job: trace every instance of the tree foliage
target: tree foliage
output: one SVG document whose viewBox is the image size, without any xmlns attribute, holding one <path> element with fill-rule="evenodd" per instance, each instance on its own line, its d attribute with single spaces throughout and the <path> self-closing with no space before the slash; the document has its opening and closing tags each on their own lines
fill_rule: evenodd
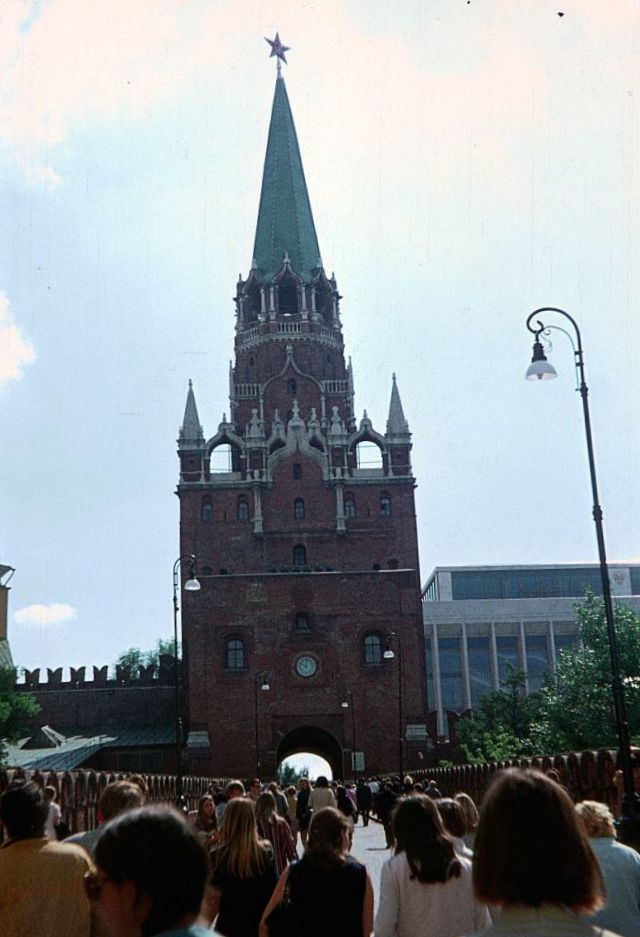
<svg viewBox="0 0 640 937">
<path fill-rule="evenodd" d="M 278 774 L 279 782 L 282 788 L 292 785 L 296 785 L 302 777 L 308 778 L 309 774 L 309 769 L 307 765 L 299 769 L 289 762 L 283 762 L 280 767 Z"/>
<path fill-rule="evenodd" d="M 525 674 L 508 665 L 508 673 L 499 690 L 483 696 L 471 716 L 460 721 L 457 729 L 458 741 L 465 760 L 471 763 L 506 760 L 522 755 L 533 754 L 530 736 L 531 726 L 536 716 L 539 703 L 539 693 L 534 693 L 524 696 Z"/>
<path fill-rule="evenodd" d="M 578 643 L 560 652 L 555 673 L 548 673 L 539 692 L 523 697 L 524 674 L 512 670 L 500 690 L 482 697 L 479 705 L 470 718 L 461 720 L 458 726 L 458 737 L 463 756 L 471 762 L 501 760 L 522 755 L 559 753 L 618 746 L 613 702 L 610 651 L 602 599 L 590 592 L 575 607 L 579 628 Z M 640 743 L 640 617 L 617 601 L 613 607 L 622 681 L 632 742 Z"/>
<path fill-rule="evenodd" d="M 160 656 L 165 655 L 174 657 L 174 641 L 170 638 L 165 639 L 158 639 L 154 648 L 145 651 L 133 647 L 121 653 L 114 664 L 114 669 L 119 666 L 129 678 L 136 678 L 139 674 L 139 667 L 154 666 L 154 672 L 158 672 Z M 178 644 L 178 659 L 182 650 Z"/>
<path fill-rule="evenodd" d="M 40 711 L 40 707 L 33 695 L 15 691 L 16 671 L 11 667 L 1 667 L 0 675 L 0 764 L 5 764 L 7 752 L 4 741 L 16 741 L 27 733 L 30 719 Z"/>
<path fill-rule="evenodd" d="M 592 749 L 617 745 L 617 737 L 612 692 L 611 663 L 603 600 L 589 592 L 584 602 L 576 606 L 580 630 L 580 644 L 560 654 L 555 674 L 549 675 L 540 693 L 540 710 L 530 735 L 538 749 L 557 752 Z M 640 618 L 626 606 L 617 602 L 613 608 L 622 678 L 631 736 L 637 740 L 640 729 Z"/>
</svg>

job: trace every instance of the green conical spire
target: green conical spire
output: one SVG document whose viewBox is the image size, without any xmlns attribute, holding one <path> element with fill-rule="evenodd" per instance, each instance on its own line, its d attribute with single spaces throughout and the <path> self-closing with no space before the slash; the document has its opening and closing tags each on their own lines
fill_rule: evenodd
<svg viewBox="0 0 640 937">
<path fill-rule="evenodd" d="M 286 253 L 293 270 L 308 282 L 320 264 L 320 253 L 296 133 L 284 80 L 279 76 L 276 82 L 265 160 L 252 266 L 257 267 L 268 280 L 281 270 Z"/>
</svg>

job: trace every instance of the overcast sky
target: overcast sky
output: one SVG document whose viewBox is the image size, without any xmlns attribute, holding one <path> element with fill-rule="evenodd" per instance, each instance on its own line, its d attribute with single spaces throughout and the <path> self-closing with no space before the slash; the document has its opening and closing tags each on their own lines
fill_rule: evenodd
<svg viewBox="0 0 640 937">
<path fill-rule="evenodd" d="M 10 599 L 10 640 L 16 663 L 28 667 L 111 663 L 128 646 L 149 647 L 172 631 L 171 568 L 178 553 L 177 434 L 191 377 L 206 437 L 211 437 L 228 406 L 228 364 L 232 354 L 235 280 L 249 271 L 275 71 L 264 37 L 276 34 L 292 48 L 285 71 L 325 268 L 337 274 L 347 351 L 353 358 L 357 404 L 384 433 L 393 370 L 411 429 L 423 582 L 435 565 L 595 562 L 596 552 L 582 418 L 568 339 L 556 334 L 551 355 L 560 379 L 536 386 L 522 380 L 532 349 L 524 318 L 539 305 L 563 306 L 578 319 L 583 335 L 609 559 L 638 560 L 640 449 L 639 435 L 640 7 L 638 0 L 349 0 L 313 3 L 197 0 L 41 0 L 3 0 L 0 18 L 0 433 L 0 562 L 16 568 Z"/>
</svg>

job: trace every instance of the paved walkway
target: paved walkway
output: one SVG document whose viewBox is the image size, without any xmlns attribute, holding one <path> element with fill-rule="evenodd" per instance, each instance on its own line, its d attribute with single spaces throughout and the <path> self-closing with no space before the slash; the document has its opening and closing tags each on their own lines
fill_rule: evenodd
<svg viewBox="0 0 640 937">
<path fill-rule="evenodd" d="M 366 866 L 372 881 L 375 899 L 375 905 L 377 909 L 381 867 L 383 863 L 394 853 L 385 847 L 385 838 L 382 824 L 371 820 L 368 826 L 363 827 L 361 820 L 355 828 L 352 850 L 352 855 Z"/>
</svg>

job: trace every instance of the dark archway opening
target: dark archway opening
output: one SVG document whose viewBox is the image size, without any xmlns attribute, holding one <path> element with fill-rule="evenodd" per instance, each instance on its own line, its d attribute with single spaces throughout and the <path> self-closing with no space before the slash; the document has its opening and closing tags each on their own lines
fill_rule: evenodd
<svg viewBox="0 0 640 937">
<path fill-rule="evenodd" d="M 276 752 L 276 764 L 277 768 L 288 757 L 301 752 L 307 752 L 323 758 L 330 764 L 333 778 L 341 778 L 343 774 L 343 748 L 333 734 L 314 726 L 302 725 L 283 736 L 278 745 Z"/>
</svg>

